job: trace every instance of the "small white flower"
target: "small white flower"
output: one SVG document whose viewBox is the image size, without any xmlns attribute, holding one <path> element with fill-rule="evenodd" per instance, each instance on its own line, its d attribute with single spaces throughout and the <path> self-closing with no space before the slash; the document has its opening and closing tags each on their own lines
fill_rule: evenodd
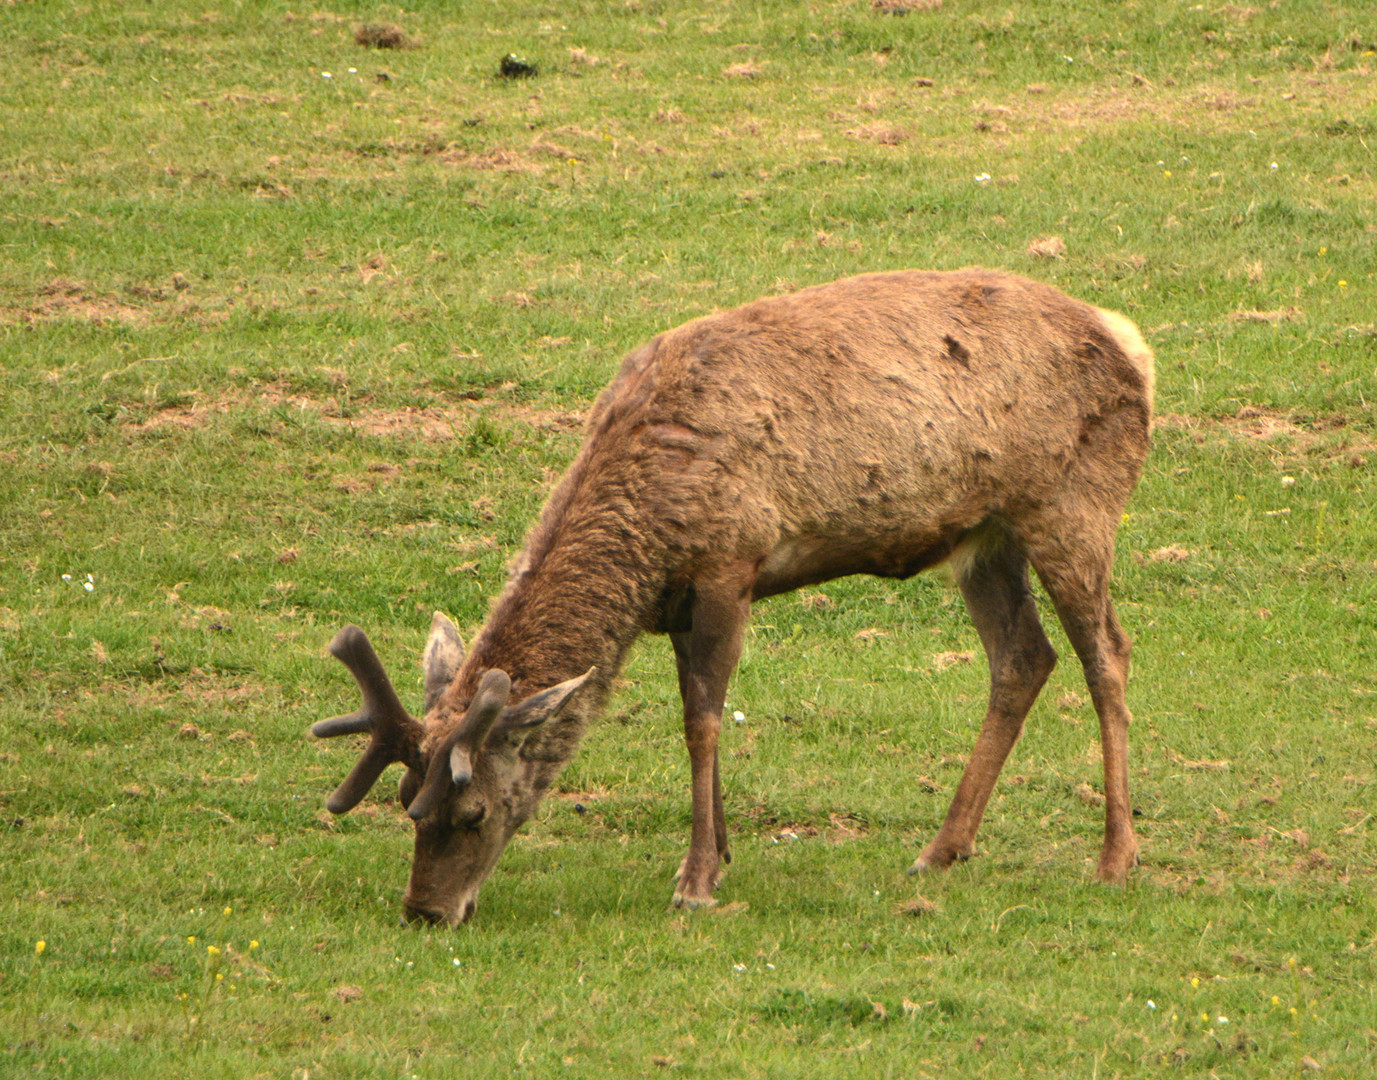
<svg viewBox="0 0 1377 1080">
<path fill-rule="evenodd" d="M 332 73 L 327 71 L 321 71 L 321 77 L 327 79 L 333 78 Z"/>
<path fill-rule="evenodd" d="M 73 579 L 71 574 L 63 574 L 61 576 L 62 580 L 70 583 Z"/>
<path fill-rule="evenodd" d="M 452 961 L 453 966 L 458 967 L 462 966 L 461 960 L 457 958 L 453 958 Z"/>
<path fill-rule="evenodd" d="M 94 585 L 91 581 L 83 582 L 84 589 L 89 592 L 93 591 Z"/>
<path fill-rule="evenodd" d="M 348 69 L 349 74 L 350 73 L 357 73 L 357 69 L 352 67 Z"/>
<path fill-rule="evenodd" d="M 991 178 L 990 174 L 986 173 L 981 173 L 974 177 L 975 183 L 982 184 L 989 182 Z"/>
<path fill-rule="evenodd" d="M 733 966 L 733 970 L 738 973 L 743 973 L 747 970 L 745 964 L 738 963 Z"/>
<path fill-rule="evenodd" d="M 772 970 L 776 970 L 774 963 L 767 963 L 766 965 L 767 969 Z"/>
<path fill-rule="evenodd" d="M 1295 477 L 1289 475 L 1285 475 L 1281 478 L 1280 482 L 1283 487 L 1290 487 L 1295 485 L 1296 481 Z"/>
<path fill-rule="evenodd" d="M 1223 1016 L 1219 1016 L 1217 1019 L 1217 1023 L 1221 1025 L 1225 1025 L 1229 1023 L 1229 1019 Z"/>
<path fill-rule="evenodd" d="M 746 718 L 743 712 L 739 710 L 733 712 L 733 721 L 739 724 L 745 722 Z"/>
<path fill-rule="evenodd" d="M 1279 168 L 1279 164 L 1274 161 L 1270 163 L 1269 168 L 1270 169 L 1275 171 Z"/>
<path fill-rule="evenodd" d="M 1146 1003 L 1146 1007 L 1150 1010 L 1156 1010 L 1157 1006 L 1153 1000 L 1149 999 Z"/>
<path fill-rule="evenodd" d="M 1074 63 L 1073 57 L 1064 54 L 1062 58 L 1066 63 L 1070 64 Z"/>
</svg>

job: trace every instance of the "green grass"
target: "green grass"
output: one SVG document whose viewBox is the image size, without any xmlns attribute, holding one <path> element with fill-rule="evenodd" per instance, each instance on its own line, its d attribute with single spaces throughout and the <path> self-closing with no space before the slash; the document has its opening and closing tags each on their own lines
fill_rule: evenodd
<svg viewBox="0 0 1377 1080">
<path fill-rule="evenodd" d="M 1377 20 L 1358 2 L 946 4 L 901 16 L 847 2 L 600 0 L 375 6 L 159 1 L 138 6 L 23 2 L 0 5 L 8 56 L 0 80 L 0 750 L 0 1071 L 20 1077 L 153 1076 L 1250 1077 L 1366 1075 L 1376 1048 L 1377 567 L 1373 545 L 1377 318 Z M 1144 861 L 1123 891 L 1091 882 L 1100 834 L 1098 730 L 1070 650 L 1035 708 L 982 827 L 980 859 L 916 884 L 901 873 L 941 820 L 984 705 L 984 663 L 956 592 L 937 581 L 849 580 L 759 605 L 730 699 L 723 772 L 736 855 L 713 913 L 669 911 L 670 877 L 688 842 L 687 774 L 668 644 L 646 638 L 554 796 L 503 857 L 471 925 L 442 933 L 398 925 L 411 838 L 387 777 L 360 811 L 332 821 L 322 808 L 353 752 L 306 738 L 311 722 L 349 707 L 354 687 L 322 648 L 343 621 L 364 625 L 412 703 L 429 612 L 444 608 L 471 634 L 550 485 L 578 447 L 578 418 L 630 348 L 674 323 L 763 294 L 871 269 L 972 265 L 1025 272 L 1136 319 L 1157 351 L 1160 427 L 1120 538 L 1115 597 L 1134 641 L 1132 775 Z M 419 47 L 368 51 L 352 41 L 357 23 L 398 21 Z M 539 64 L 533 80 L 494 77 L 508 51 Z M 1056 235 L 1063 257 L 1029 255 L 1030 241 Z"/>
</svg>

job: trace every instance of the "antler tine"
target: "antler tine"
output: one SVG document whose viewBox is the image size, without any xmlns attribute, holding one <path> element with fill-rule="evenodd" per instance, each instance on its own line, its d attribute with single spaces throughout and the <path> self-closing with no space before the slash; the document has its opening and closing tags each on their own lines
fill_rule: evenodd
<svg viewBox="0 0 1377 1080">
<path fill-rule="evenodd" d="M 353 713 L 318 722 L 311 729 L 313 735 L 323 738 L 368 731 L 372 737 L 362 757 L 348 776 L 327 801 L 327 809 L 336 814 L 347 812 L 359 803 L 389 764 L 400 761 L 417 770 L 421 767 L 419 748 L 423 728 L 404 708 L 365 633 L 357 626 L 347 625 L 337 633 L 328 650 L 348 668 L 358 684 L 364 700 L 362 707 Z"/>
<path fill-rule="evenodd" d="M 483 742 L 505 705 L 510 694 L 511 684 L 509 676 L 499 669 L 489 669 L 482 678 L 477 691 L 459 725 L 434 752 L 427 767 L 424 783 L 408 808 L 408 815 L 419 822 L 432 811 L 449 786 L 466 784 L 472 778 L 472 755 Z"/>
</svg>

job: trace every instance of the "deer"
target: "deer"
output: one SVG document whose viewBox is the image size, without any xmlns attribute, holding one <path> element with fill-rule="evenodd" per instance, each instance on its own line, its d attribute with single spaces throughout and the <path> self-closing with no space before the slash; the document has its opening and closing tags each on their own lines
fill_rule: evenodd
<svg viewBox="0 0 1377 1080">
<path fill-rule="evenodd" d="M 437 612 L 422 655 L 424 706 L 421 720 L 406 711 L 363 630 L 345 625 L 328 647 L 357 680 L 364 702 L 356 712 L 315 724 L 318 738 L 368 733 L 364 756 L 326 804 L 337 815 L 357 806 L 390 763 L 404 765 L 398 795 L 415 828 L 414 856 L 402 906 L 408 921 L 456 926 L 474 916 L 479 891 L 512 838 L 550 789 L 604 704 L 633 642 L 644 633 L 666 633 L 674 651 L 690 769 L 691 837 L 671 895 L 674 908 L 707 908 L 731 858 L 718 755 L 725 700 L 753 602 L 855 573 L 900 580 L 941 564 L 950 568 L 988 660 L 990 687 L 985 717 L 944 820 L 909 872 L 937 871 L 974 856 L 977 831 L 997 778 L 1058 658 L 1041 625 L 1029 575 L 1035 572 L 1080 662 L 1101 730 L 1106 826 L 1096 876 L 1121 884 L 1138 860 L 1128 780 L 1130 640 L 1118 621 L 1109 591 L 1116 532 L 1148 452 L 1154 388 L 1154 354 L 1130 319 L 1011 273 L 975 269 L 865 274 L 697 318 L 634 349 L 590 410 L 583 445 L 554 489 L 469 649 L 451 620 Z"/>
</svg>

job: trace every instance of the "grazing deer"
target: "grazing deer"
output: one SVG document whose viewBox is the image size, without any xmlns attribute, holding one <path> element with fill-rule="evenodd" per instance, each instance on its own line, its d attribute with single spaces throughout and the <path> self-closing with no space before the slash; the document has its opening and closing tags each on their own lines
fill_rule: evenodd
<svg viewBox="0 0 1377 1080">
<path fill-rule="evenodd" d="M 1001 273 L 970 270 L 951 273 L 901 272 L 856 277 L 697 319 L 636 349 L 591 410 L 585 444 L 551 496 L 491 614 L 467 653 L 453 624 L 437 613 L 424 654 L 424 723 L 405 711 L 362 630 L 345 626 L 330 647 L 360 684 L 365 704 L 354 714 L 316 724 L 316 736 L 371 732 L 365 755 L 326 805 L 337 814 L 356 806 L 391 761 L 406 765 L 399 798 L 415 822 L 415 854 L 404 905 L 409 918 L 456 924 L 473 915 L 477 893 L 503 850 L 569 761 L 638 634 L 666 632 L 674 648 L 691 770 L 692 838 L 672 897 L 676 907 L 708 905 L 729 851 L 717 757 L 725 697 L 752 601 L 857 572 L 900 579 L 949 562 L 988 657 L 992 685 L 985 720 L 944 823 L 911 870 L 942 868 L 974 854 L 977 828 L 1000 770 L 1056 660 L 1030 593 L 1028 565 L 1035 569 L 1081 662 L 1101 725 L 1107 820 L 1097 876 L 1121 883 L 1138 855 L 1128 792 L 1126 683 L 1131 646 L 1116 617 L 1108 591 L 1116 528 L 1147 455 L 1154 380 L 1153 356 L 1131 321 L 1034 282 Z"/>
</svg>

